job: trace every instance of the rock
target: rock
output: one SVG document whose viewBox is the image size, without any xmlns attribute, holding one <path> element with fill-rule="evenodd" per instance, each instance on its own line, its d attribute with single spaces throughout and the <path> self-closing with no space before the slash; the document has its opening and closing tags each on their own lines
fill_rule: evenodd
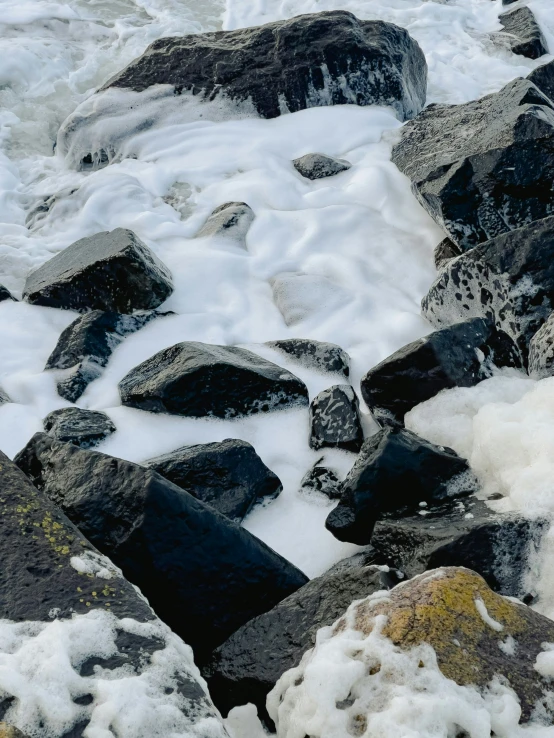
<svg viewBox="0 0 554 738">
<path fill-rule="evenodd" d="M 464 252 L 480 243 L 554 213 L 554 104 L 528 80 L 515 79 L 498 92 L 462 105 L 430 105 L 415 119 L 402 128 L 402 140 L 393 148 L 392 159 L 399 169 L 411 179 L 413 192 L 422 205 Z"/>
<path fill-rule="evenodd" d="M 23 733 L 13 726 L 11 726 L 3 722 L 0 722 L 0 738 L 29 738 L 23 734 Z"/>
<path fill-rule="evenodd" d="M 139 714 L 144 723 L 159 719 L 159 729 L 166 734 L 178 728 L 185 735 L 202 737 L 204 721 L 212 723 L 216 738 L 227 738 L 188 648 L 157 619 L 147 602 L 106 557 L 100 554 L 44 493 L 35 489 L 27 478 L 4 454 L 0 453 L 0 617 L 3 642 L 10 642 L 8 653 L 15 654 L 24 647 L 26 659 L 10 658 L 2 664 L 5 676 L 0 691 L 0 719 L 24 727 L 32 735 L 63 735 L 56 723 L 52 729 L 44 700 L 48 695 L 39 680 L 30 677 L 29 664 L 45 679 L 55 666 L 56 703 L 54 721 L 64 714 L 64 736 L 81 737 L 98 705 L 111 712 L 116 703 L 126 714 L 134 709 L 127 694 L 145 691 L 150 699 L 141 704 Z M 0 734 L 16 738 L 17 734 L 4 726 Z M 112 724 L 119 734 L 115 710 Z M 66 446 L 82 454 L 76 447 Z"/>
<path fill-rule="evenodd" d="M 342 495 L 339 504 L 327 517 L 325 526 L 337 539 L 363 545 L 372 541 L 373 530 L 376 522 L 383 512 L 400 513 L 407 510 L 416 511 L 422 502 L 427 505 L 439 504 L 457 496 L 467 494 L 472 491 L 472 478 L 464 474 L 468 469 L 467 462 L 450 449 L 434 445 L 407 430 L 385 428 L 366 440 L 353 467 L 342 486 Z"/>
<path fill-rule="evenodd" d="M 424 56 L 419 46 L 404 29 L 381 21 L 361 21 L 347 11 L 332 11 L 303 15 L 253 28 L 159 39 L 150 45 L 144 54 L 107 82 L 103 89 L 116 87 L 142 91 L 153 85 L 172 85 L 177 93 L 189 91 L 211 101 L 218 96 L 236 102 L 248 102 L 261 117 L 270 118 L 312 107 L 343 104 L 372 105 L 391 105 L 402 121 L 419 113 L 425 103 L 427 68 Z"/>
<path fill-rule="evenodd" d="M 529 358 L 528 367 L 529 375 L 536 379 L 542 379 L 554 375 L 554 312 L 550 316 L 546 321 L 532 338 L 529 345 Z"/>
<path fill-rule="evenodd" d="M 307 404 L 308 392 L 302 381 L 287 371 L 247 350 L 234 346 L 220 346 L 194 342 L 183 342 L 161 351 L 129 372 L 118 384 L 123 405 L 154 412 L 160 412 L 195 417 L 210 417 L 231 418 L 288 407 Z"/>
<path fill-rule="evenodd" d="M 12 401 L 5 391 L 0 388 L 0 405 L 4 404 Z"/>
<path fill-rule="evenodd" d="M 449 238 L 445 238 L 439 243 L 435 249 L 434 255 L 435 265 L 437 269 L 441 269 L 448 262 L 462 253 L 461 249 Z"/>
<path fill-rule="evenodd" d="M 350 385 L 335 385 L 317 394 L 310 406 L 310 447 L 314 449 L 329 448 L 337 448 L 358 453 L 363 443 L 364 437 L 360 419 L 358 398 Z"/>
<path fill-rule="evenodd" d="M 504 33 L 509 34 L 510 38 L 510 47 L 513 53 L 533 59 L 537 59 L 543 55 L 549 53 L 546 41 L 531 9 L 527 7 L 521 7 L 499 15 L 499 19 L 504 29 Z"/>
<path fill-rule="evenodd" d="M 199 660 L 219 645 L 241 625 L 270 608 L 307 582 L 305 575 L 249 533 L 155 472 L 126 461 L 57 441 L 45 434 L 36 434 L 15 460 L 38 487 L 60 506 L 85 535 L 118 565 L 133 583 L 139 586 L 159 616 L 179 634 L 184 634 Z"/>
<path fill-rule="evenodd" d="M 239 439 L 228 439 L 222 442 L 198 445 L 181 448 L 148 461 L 145 465 L 235 522 L 241 522 L 256 503 L 276 497 L 282 490 L 282 485 L 279 479 L 271 470 L 267 468 L 250 444 Z"/>
<path fill-rule="evenodd" d="M 6 287 L 0 284 L 0 302 L 7 300 L 16 301 L 17 301 Z M 1 738 L 1 734 L 0 733 L 0 738 Z"/>
<path fill-rule="evenodd" d="M 553 102 L 554 98 L 554 61 L 551 61 L 534 69 L 527 77 L 527 80 L 532 83 Z"/>
<path fill-rule="evenodd" d="M 312 153 L 293 160 L 293 164 L 296 170 L 304 177 L 313 180 L 329 177 L 350 169 L 352 165 L 346 160 L 332 157 L 318 153 Z"/>
<path fill-rule="evenodd" d="M 432 286 L 422 303 L 423 313 L 432 324 L 438 327 L 448 325 L 472 317 L 485 317 L 493 322 L 516 342 L 525 360 L 530 340 L 554 309 L 554 217 L 550 216 L 484 243 L 447 265 Z"/>
<path fill-rule="evenodd" d="M 109 232 L 101 232 L 73 243 L 37 269 L 30 273 L 26 281 L 23 298 L 30 303 L 85 312 L 89 310 L 113 311 L 123 313 L 156 308 L 167 299 L 173 290 L 171 276 L 167 268 L 141 240 L 130 230 L 119 228 Z"/>
<path fill-rule="evenodd" d="M 323 466 L 318 461 L 306 474 L 301 481 L 301 489 L 310 492 L 318 492 L 324 495 L 330 499 L 340 499 L 342 493 L 341 488 L 341 483 L 339 479 L 333 471 Z"/>
<path fill-rule="evenodd" d="M 138 330 L 153 319 L 169 314 L 151 310 L 138 312 L 132 315 L 95 310 L 79 317 L 62 332 L 55 348 L 47 361 L 45 369 L 72 369 L 71 373 L 58 381 L 57 386 L 58 392 L 64 399 L 75 403 L 81 396 L 92 381 L 100 376 L 102 368 L 106 366 L 113 351 L 126 336 Z"/>
<path fill-rule="evenodd" d="M 258 714 L 267 720 L 268 716 L 265 707 L 267 694 L 285 671 L 299 664 L 304 653 L 315 644 L 317 631 L 321 628 L 332 624 L 353 601 L 361 599 L 376 591 L 388 588 L 388 583 L 375 567 L 361 567 L 350 570 L 343 575 L 327 574 L 314 579 L 266 613 L 255 618 L 243 626 L 215 651 L 203 672 L 208 684 L 210 693 L 219 710 L 225 715 L 235 706 L 253 702 L 258 709 Z"/>
<path fill-rule="evenodd" d="M 46 416 L 43 422 L 44 428 L 52 437 L 59 441 L 72 443 L 82 448 L 87 448 L 95 446 L 115 431 L 116 427 L 106 413 L 73 407 L 68 407 L 53 411 Z"/>
<path fill-rule="evenodd" d="M 240 202 L 229 202 L 220 206 L 214 210 L 204 225 L 197 234 L 197 238 L 206 237 L 227 237 L 238 241 L 245 242 L 246 235 L 255 217 L 253 210 L 246 203 Z"/>
<path fill-rule="evenodd" d="M 294 339 L 283 339 L 267 342 L 268 346 L 286 354 L 303 366 L 323 372 L 339 373 L 348 378 L 350 372 L 349 367 L 350 359 L 347 353 L 336 344 L 317 341 L 310 339 Z"/>
<path fill-rule="evenodd" d="M 501 330 L 497 330 L 486 320 L 480 318 L 460 322 L 432 333 L 403 347 L 368 372 L 360 383 L 363 398 L 378 423 L 393 426 L 403 425 L 405 414 L 418 404 L 429 399 L 442 390 L 458 386 L 471 387 L 491 375 L 493 366 L 501 367 L 506 366 L 521 367 L 521 359 L 517 348 L 510 337 Z M 431 290 L 430 295 L 450 268 L 448 264 Z M 425 313 L 428 318 L 430 313 L 425 309 Z"/>
</svg>

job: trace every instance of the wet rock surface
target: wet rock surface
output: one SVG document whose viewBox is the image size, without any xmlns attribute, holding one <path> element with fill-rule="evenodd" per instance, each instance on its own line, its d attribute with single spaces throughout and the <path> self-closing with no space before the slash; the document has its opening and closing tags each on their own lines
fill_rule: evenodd
<svg viewBox="0 0 554 738">
<path fill-rule="evenodd" d="M 548 53 L 548 47 L 546 41 L 533 13 L 529 7 L 521 7 L 509 11 L 500 15 L 499 19 L 505 33 L 510 36 L 510 46 L 513 53 L 527 57 L 531 59 L 536 59 Z"/>
<path fill-rule="evenodd" d="M 78 408 L 68 407 L 51 412 L 44 419 L 43 423 L 45 431 L 58 441 L 68 442 L 83 448 L 89 448 L 95 446 L 117 430 L 115 426 L 106 413 Z"/>
<path fill-rule="evenodd" d="M 313 180 L 329 177 L 350 169 L 352 165 L 348 161 L 318 153 L 308 154 L 293 160 L 293 165 L 298 172 L 305 178 Z"/>
<path fill-rule="evenodd" d="M 321 460 L 317 463 L 303 477 L 300 484 L 301 490 L 310 493 L 315 492 L 320 493 L 331 499 L 340 499 L 342 493 L 341 488 L 342 484 L 334 471 L 321 465 Z"/>
<path fill-rule="evenodd" d="M 310 406 L 310 445 L 312 449 L 331 448 L 338 448 L 357 453 L 363 444 L 364 436 L 360 418 L 358 397 L 350 385 L 335 385 L 317 394 Z"/>
<path fill-rule="evenodd" d="M 302 366 L 324 372 L 339 373 L 346 377 L 350 374 L 349 369 L 350 359 L 347 353 L 338 345 L 309 339 L 284 339 L 268 342 L 266 345 L 288 355 Z"/>
</svg>

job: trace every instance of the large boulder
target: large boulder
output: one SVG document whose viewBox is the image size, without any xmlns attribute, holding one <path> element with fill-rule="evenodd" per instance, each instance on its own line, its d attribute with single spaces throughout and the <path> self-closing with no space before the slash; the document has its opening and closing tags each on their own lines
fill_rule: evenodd
<svg viewBox="0 0 554 738">
<path fill-rule="evenodd" d="M 263 462 L 249 443 L 238 439 L 228 439 L 222 442 L 197 445 L 184 447 L 150 460 L 144 465 L 160 474 L 198 499 L 210 505 L 223 515 L 237 522 L 241 522 L 256 503 L 276 497 L 283 490 L 280 480 Z"/>
<path fill-rule="evenodd" d="M 522 604 L 495 594 L 477 574 L 464 568 L 442 568 L 399 585 L 387 593 L 377 593 L 353 604 L 334 626 L 321 634 L 313 651 L 306 655 L 301 665 L 285 674 L 268 699 L 268 708 L 282 738 L 308 735 L 312 738 L 334 735 L 377 735 L 389 738 L 402 735 L 483 736 L 519 733 L 520 705 L 523 722 L 541 714 L 540 725 L 552 725 L 551 681 L 548 676 L 552 663 L 548 645 L 554 637 L 554 622 Z M 458 689 L 458 685 L 475 689 Z"/>
<path fill-rule="evenodd" d="M 248 620 L 268 610 L 308 581 L 305 575 L 249 533 L 155 472 L 126 461 L 57 441 L 45 434 L 36 434 L 15 460 L 37 486 L 46 493 L 102 552 L 108 555 L 145 594 L 158 615 L 193 647 L 197 658 L 211 651 Z"/>
<path fill-rule="evenodd" d="M 371 541 L 375 524 L 383 512 L 399 514 L 408 510 L 414 512 L 420 505 L 439 504 L 451 498 L 467 494 L 472 491 L 471 478 L 460 480 L 460 476 L 468 471 L 467 463 L 450 449 L 434 445 L 408 430 L 385 428 L 366 440 L 352 469 L 343 483 L 340 504 L 327 516 L 326 527 L 337 539 L 363 545 Z"/>
<path fill-rule="evenodd" d="M 501 91 L 462 105 L 430 105 L 415 119 L 402 128 L 402 140 L 393 148 L 392 160 L 411 180 L 414 193 L 422 205 L 463 251 L 477 244 L 551 214 L 554 210 L 554 104 L 529 81 L 517 78 L 504 87 Z"/>
<path fill-rule="evenodd" d="M 307 368 L 326 373 L 339 373 L 348 378 L 349 374 L 350 357 L 341 347 L 335 344 L 308 339 L 290 338 L 292 339 L 283 339 L 267 342 L 268 346 L 285 354 L 292 360 Z"/>
<path fill-rule="evenodd" d="M 501 235 L 482 244 L 447 264 L 422 302 L 423 314 L 436 327 L 446 326 L 474 317 L 486 317 L 516 342 L 524 358 L 526 359 L 530 340 L 554 309 L 554 216 L 531 223 L 517 230 Z"/>
<path fill-rule="evenodd" d="M 89 310 L 100 310 L 127 313 L 139 310 L 156 308 L 167 299 L 173 290 L 171 276 L 167 268 L 141 240 L 130 230 L 118 228 L 110 232 L 98 233 L 75 242 L 28 275 L 22 297 L 30 303 L 85 312 Z"/>
<path fill-rule="evenodd" d="M 356 394 L 350 385 L 335 385 L 317 394 L 310 406 L 310 447 L 314 449 L 329 448 L 338 448 L 357 453 L 363 444 L 364 436 L 359 413 L 359 402 Z"/>
<path fill-rule="evenodd" d="M 425 58 L 419 46 L 404 29 L 381 21 L 361 21 L 347 11 L 332 11 L 304 15 L 252 28 L 159 39 L 150 45 L 146 52 L 107 82 L 103 89 L 115 87 L 142 91 L 153 85 L 172 85 L 177 93 L 190 91 L 208 100 L 220 95 L 235 102 L 249 102 L 260 116 L 270 118 L 311 107 L 344 104 L 371 105 L 391 105 L 403 121 L 417 114 L 425 104 L 427 69 Z"/>
<path fill-rule="evenodd" d="M 74 407 L 67 407 L 53 411 L 46 416 L 43 421 L 44 430 L 59 441 L 72 443 L 82 448 L 89 448 L 95 446 L 116 431 L 116 427 L 106 413 Z"/>
<path fill-rule="evenodd" d="M 255 217 L 254 213 L 250 206 L 243 202 L 228 202 L 216 208 L 197 234 L 197 238 L 211 237 L 228 238 L 236 241 L 245 246 L 245 241 L 247 233 Z"/>
<path fill-rule="evenodd" d="M 350 169 L 352 165 L 346 160 L 333 157 L 318 153 L 311 153 L 293 160 L 293 165 L 298 172 L 304 177 L 308 179 L 313 180 L 329 177 Z"/>
<path fill-rule="evenodd" d="M 119 383 L 121 399 L 124 405 L 154 412 L 175 414 L 191 417 L 215 417 L 226 418 L 242 416 L 299 405 L 308 405 L 308 392 L 303 382 L 291 373 L 245 349 L 234 346 L 220 346 L 194 342 L 184 342 L 163 350 L 130 371 Z"/>
<path fill-rule="evenodd" d="M 429 399 L 442 390 L 458 386 L 471 387 L 491 375 L 494 367 L 521 367 L 521 359 L 517 347 L 508 335 L 483 318 L 460 322 L 444 320 L 448 327 L 434 332 L 403 347 L 369 371 L 361 381 L 362 396 L 377 422 L 382 425 L 403 426 L 405 414 L 418 404 Z M 449 272 L 449 264 L 435 283 L 435 287 L 440 284 L 444 274 Z"/>
<path fill-rule="evenodd" d="M 509 11 L 500 15 L 499 20 L 504 30 L 504 34 L 508 35 L 512 52 L 532 59 L 536 59 L 548 53 L 548 45 L 531 9 L 527 7 L 521 7 Z"/>
<path fill-rule="evenodd" d="M 96 731 L 107 724 L 116 736 L 140 735 L 144 726 L 182 738 L 228 737 L 187 647 L 158 620 L 147 602 L 106 557 L 100 554 L 43 492 L 38 491 L 15 465 L 0 451 L 0 630 L 2 638 L 2 682 L 0 686 L 0 718 L 33 736 L 82 737 L 85 730 Z M 14 738 L 19 734 L 2 725 L 0 734 Z M 136 694 L 145 695 L 137 704 Z"/>
</svg>

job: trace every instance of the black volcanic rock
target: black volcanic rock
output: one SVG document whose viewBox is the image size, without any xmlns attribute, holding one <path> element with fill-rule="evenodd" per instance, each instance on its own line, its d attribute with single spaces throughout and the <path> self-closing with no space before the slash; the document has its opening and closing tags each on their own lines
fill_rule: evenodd
<svg viewBox="0 0 554 738">
<path fill-rule="evenodd" d="M 321 459 L 303 477 L 300 484 L 302 490 L 308 492 L 317 492 L 322 494 L 331 499 L 340 499 L 342 493 L 341 489 L 342 483 L 334 472 L 321 464 Z"/>
<path fill-rule="evenodd" d="M 338 448 L 357 453 L 363 444 L 364 436 L 359 413 L 359 402 L 355 392 L 350 385 L 335 385 L 317 394 L 310 406 L 310 447 L 314 449 L 329 448 Z"/>
<path fill-rule="evenodd" d="M 108 416 L 102 412 L 73 407 L 68 407 L 53 411 L 44 418 L 43 424 L 45 431 L 54 438 L 59 441 L 72 443 L 82 448 L 87 448 L 95 446 L 115 431 L 116 427 Z"/>
<path fill-rule="evenodd" d="M 311 153 L 293 160 L 293 164 L 296 170 L 304 177 L 313 180 L 329 177 L 350 169 L 352 165 L 348 161 L 318 153 Z"/>
<path fill-rule="evenodd" d="M 533 59 L 537 59 L 543 55 L 548 53 L 548 45 L 531 9 L 527 7 L 521 7 L 509 11 L 500 15 L 499 18 L 505 34 L 509 34 L 510 38 L 510 47 L 513 53 Z"/>
<path fill-rule="evenodd" d="M 350 359 L 347 353 L 339 346 L 335 344 L 308 339 L 293 338 L 291 339 L 283 339 L 267 342 L 268 346 L 288 355 L 291 359 L 308 368 L 323 372 L 339 373 L 346 377 L 349 377 L 349 369 Z"/>
<path fill-rule="evenodd" d="M 445 238 L 439 243 L 435 249 L 434 254 L 435 265 L 437 269 L 441 269 L 447 262 L 460 255 L 463 251 L 449 238 Z"/>
</svg>

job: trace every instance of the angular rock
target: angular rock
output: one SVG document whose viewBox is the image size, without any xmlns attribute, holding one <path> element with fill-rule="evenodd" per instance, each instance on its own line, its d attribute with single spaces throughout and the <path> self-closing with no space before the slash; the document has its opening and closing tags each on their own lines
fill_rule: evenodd
<svg viewBox="0 0 554 738">
<path fill-rule="evenodd" d="M 301 489 L 310 492 L 318 492 L 324 495 L 330 499 L 340 499 L 342 493 L 340 480 L 333 471 L 323 466 L 318 461 L 306 474 L 301 481 Z"/>
<path fill-rule="evenodd" d="M 255 618 L 243 626 L 215 651 L 203 672 L 208 683 L 210 694 L 219 709 L 225 716 L 232 707 L 252 702 L 257 706 L 259 715 L 268 718 L 265 705 L 267 695 L 284 672 L 298 665 L 304 653 L 314 646 L 317 632 L 320 628 L 330 625 L 355 601 L 375 592 L 389 587 L 389 582 L 378 569 L 371 567 L 359 567 L 350 570 L 344 574 L 325 574 L 311 581 L 268 612 Z"/>
<path fill-rule="evenodd" d="M 554 98 L 554 61 L 551 61 L 534 69 L 527 77 L 527 80 L 532 83 L 553 102 Z"/>
<path fill-rule="evenodd" d="M 84 534 L 119 566 L 133 583 L 139 586 L 159 616 L 179 634 L 183 634 L 199 659 L 219 645 L 235 630 L 249 620 L 266 611 L 307 582 L 305 575 L 249 533 L 155 472 L 126 461 L 57 441 L 43 433 L 34 436 L 15 460 L 38 487 L 63 509 Z"/>
<path fill-rule="evenodd" d="M 406 413 L 420 403 L 429 399 L 442 390 L 458 386 L 472 387 L 490 375 L 494 366 L 522 367 L 518 349 L 510 337 L 483 318 L 476 318 L 451 325 L 403 347 L 368 372 L 361 382 L 361 393 L 374 418 L 382 425 L 402 426 Z M 449 269 L 448 264 L 431 290 L 430 295 Z M 428 318 L 429 312 L 424 310 Z"/>
<path fill-rule="evenodd" d="M 546 321 L 532 338 L 529 345 L 529 354 L 528 371 L 530 376 L 536 379 L 542 379 L 554 375 L 554 312 L 550 316 Z"/>
<path fill-rule="evenodd" d="M 301 339 L 293 338 L 266 342 L 268 346 L 286 354 L 303 366 L 323 372 L 339 373 L 348 378 L 350 372 L 349 367 L 350 359 L 347 353 L 338 345 L 309 339 Z"/>
<path fill-rule="evenodd" d="M 554 213 L 554 104 L 528 80 L 515 79 L 498 92 L 462 105 L 430 105 L 415 119 L 402 128 L 402 139 L 393 149 L 392 159 L 399 169 L 411 179 L 413 192 L 422 205 L 460 248 L 465 251 L 482 242 Z"/>
<path fill-rule="evenodd" d="M 123 405 L 154 412 L 167 413 L 195 417 L 209 417 L 232 418 L 294 406 L 307 404 L 308 392 L 302 381 L 287 371 L 247 350 L 234 346 L 220 346 L 195 342 L 183 342 L 161 351 L 129 372 L 118 384 Z"/>
<path fill-rule="evenodd" d="M 46 432 L 59 441 L 71 443 L 82 448 L 89 448 L 95 446 L 115 431 L 116 427 L 106 413 L 73 407 L 68 407 L 53 411 L 44 418 L 43 425 Z"/>
<path fill-rule="evenodd" d="M 446 266 L 437 279 L 422 302 L 423 314 L 433 325 L 440 327 L 473 317 L 483 317 L 493 322 L 517 343 L 524 359 L 526 359 L 530 340 L 554 309 L 554 217 L 550 216 L 491 240 L 478 246 Z"/>
<path fill-rule="evenodd" d="M 243 202 L 229 202 L 220 206 L 214 210 L 204 225 L 197 234 L 197 238 L 206 237 L 227 237 L 241 242 L 245 241 L 246 235 L 255 217 L 254 213 L 250 206 Z"/>
<path fill-rule="evenodd" d="M 7 300 L 16 301 L 17 301 L 6 287 L 0 284 L 0 302 Z"/>
<path fill-rule="evenodd" d="M 0 388 L 0 405 L 4 404 L 12 401 L 5 391 Z"/>
<path fill-rule="evenodd" d="M 327 517 L 326 527 L 337 539 L 363 545 L 371 541 L 375 524 L 383 512 L 401 513 L 418 509 L 421 503 L 428 505 L 440 504 L 454 497 L 471 493 L 473 484 L 470 475 L 464 475 L 468 470 L 467 462 L 450 449 L 434 445 L 407 430 L 386 428 L 380 431 L 366 441 L 353 467 L 342 486 L 342 495 L 339 504 Z"/>
<path fill-rule="evenodd" d="M 546 41 L 531 9 L 527 7 L 521 7 L 499 15 L 499 19 L 505 33 L 510 35 L 510 47 L 513 53 L 533 59 L 537 59 L 543 55 L 549 53 Z"/>
<path fill-rule="evenodd" d="M 26 281 L 23 298 L 30 303 L 85 312 L 89 310 L 101 310 L 125 313 L 156 308 L 167 299 L 173 290 L 171 276 L 167 268 L 141 240 L 130 230 L 119 228 L 109 232 L 103 232 L 82 239 L 72 244 L 37 269 L 30 273 Z"/>
<path fill-rule="evenodd" d="M 226 738 L 225 733 L 188 649 L 156 617 L 146 601 L 106 557 L 100 554 L 68 519 L 4 454 L 0 453 L 0 607 L 1 630 L 8 628 L 12 654 L 24 643 L 28 659 L 41 674 L 49 674 L 54 646 L 60 670 L 57 675 L 60 686 L 68 691 L 66 736 L 81 737 L 99 704 L 108 706 L 113 697 L 123 711 L 133 709 L 124 691 L 147 690 L 151 700 L 141 705 L 142 720 L 160 719 L 160 728 L 169 732 L 168 717 L 173 720 L 172 729 L 182 731 L 174 734 L 203 737 L 205 721 L 212 723 L 216 738 Z M 25 673 L 19 674 L 17 662 L 3 664 L 4 675 L 10 674 L 0 690 L 0 719 L 24 727 L 32 735 L 62 735 L 49 727 L 49 712 L 44 702 L 45 692 Z M 73 665 L 66 685 L 63 681 L 63 655 L 62 648 Z M 53 630 L 49 643 L 39 635 L 46 629 Z M 18 734 L 3 727 L 0 734 L 15 738 Z M 64 695 L 59 694 L 58 710 L 64 705 Z M 5 685 L 12 683 L 17 691 L 13 695 Z M 153 663 L 157 663 L 157 672 L 150 677 Z M 156 703 L 167 716 L 157 712 Z M 14 623 L 21 624 L 17 631 L 13 630 Z M 102 670 L 95 674 L 95 664 Z M 114 715 L 114 731 L 118 721 Z"/>
<path fill-rule="evenodd" d="M 236 439 L 228 439 L 222 442 L 184 447 L 150 460 L 145 465 L 235 522 L 241 522 L 257 502 L 276 497 L 282 490 L 282 485 L 279 479 L 263 462 L 249 443 Z"/>
<path fill-rule="evenodd" d="M 364 436 L 359 413 L 359 402 L 355 392 L 350 385 L 335 385 L 317 394 L 310 406 L 310 447 L 314 449 L 329 448 L 338 448 L 357 453 L 363 445 Z"/>
<path fill-rule="evenodd" d="M 417 114 L 425 104 L 427 68 L 424 56 L 419 46 L 404 29 L 381 21 L 361 21 L 347 11 L 332 11 L 303 15 L 253 28 L 159 39 L 150 45 L 144 54 L 107 82 L 103 89 L 118 87 L 142 91 L 153 85 L 172 85 L 178 93 L 189 91 L 206 99 L 213 99 L 218 95 L 236 102 L 249 102 L 261 117 L 270 118 L 312 107 L 343 104 L 372 105 L 391 105 L 402 121 Z"/>
<path fill-rule="evenodd" d="M 304 177 L 313 180 L 329 177 L 350 169 L 352 165 L 346 160 L 333 157 L 318 153 L 312 153 L 293 160 L 293 165 L 298 172 Z"/>
<path fill-rule="evenodd" d="M 439 243 L 435 249 L 434 254 L 435 265 L 437 269 L 441 269 L 447 262 L 458 256 L 462 253 L 461 249 L 449 238 L 445 238 Z"/>
</svg>

